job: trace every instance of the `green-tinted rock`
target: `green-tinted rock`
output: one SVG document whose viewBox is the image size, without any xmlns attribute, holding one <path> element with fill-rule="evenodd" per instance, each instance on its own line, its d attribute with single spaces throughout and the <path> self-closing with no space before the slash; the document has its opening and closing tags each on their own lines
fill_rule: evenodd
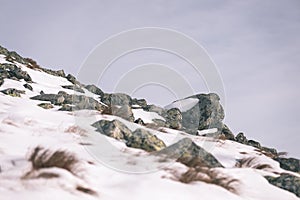
<svg viewBox="0 0 300 200">
<path fill-rule="evenodd" d="M 119 140 L 122 139 L 128 139 L 132 134 L 132 132 L 121 122 L 117 120 L 110 121 L 106 120 L 101 120 L 99 121 L 98 121 L 91 125 L 96 128 L 97 128 L 96 132 L 97 131 L 101 133 L 110 137 L 112 137 Z"/>
<path fill-rule="evenodd" d="M 299 160 L 295 158 L 282 158 L 277 157 L 277 158 L 273 159 L 279 162 L 280 163 L 280 167 L 287 170 L 300 173 L 300 160 Z"/>
<path fill-rule="evenodd" d="M 127 140 L 126 145 L 129 147 L 137 148 L 142 149 L 149 152 L 158 151 L 166 147 L 166 146 L 163 141 L 158 138 L 154 135 L 149 132 L 149 131 L 142 129 L 136 129 L 132 134 Z"/>
</svg>

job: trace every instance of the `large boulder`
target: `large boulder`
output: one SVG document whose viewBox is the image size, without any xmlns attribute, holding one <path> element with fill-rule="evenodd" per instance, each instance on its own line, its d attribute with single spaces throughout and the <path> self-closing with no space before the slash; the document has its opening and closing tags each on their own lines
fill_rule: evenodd
<svg viewBox="0 0 300 200">
<path fill-rule="evenodd" d="M 60 86 L 63 88 L 72 90 L 82 93 L 84 93 L 84 90 L 80 87 L 76 85 L 63 85 L 65 86 Z"/>
<path fill-rule="evenodd" d="M 238 143 L 245 144 L 247 145 L 248 141 L 245 135 L 243 135 L 245 134 L 241 132 L 237 134 L 235 138 L 235 139 Z"/>
<path fill-rule="evenodd" d="M 146 108 L 147 106 L 147 101 L 144 99 L 138 99 L 134 98 L 133 100 L 132 98 L 132 105 L 137 105 L 143 108 Z"/>
<path fill-rule="evenodd" d="M 182 127 L 182 116 L 181 111 L 177 108 L 172 108 L 168 110 L 166 114 L 166 122 L 167 126 L 173 129 L 181 129 Z"/>
<path fill-rule="evenodd" d="M 42 94 L 35 96 L 30 98 L 30 99 L 35 100 L 45 101 L 49 101 L 53 104 L 56 105 L 60 105 L 64 103 L 65 99 L 63 95 L 59 94 Z"/>
<path fill-rule="evenodd" d="M 133 122 L 134 122 L 134 117 L 131 107 L 128 105 L 122 105 L 124 106 L 118 107 L 113 106 L 111 112 L 112 110 L 112 115 L 114 115 L 122 118 L 128 121 Z"/>
<path fill-rule="evenodd" d="M 132 134 L 127 140 L 126 145 L 129 147 L 137 148 L 142 149 L 149 152 L 158 151 L 166 147 L 166 146 L 163 141 L 158 138 L 154 135 L 149 132 L 149 131 L 142 129 L 136 129 Z"/>
<path fill-rule="evenodd" d="M 132 132 L 121 122 L 117 120 L 110 121 L 106 120 L 102 120 L 98 121 L 91 125 L 96 128 L 97 128 L 96 132 L 97 131 L 101 133 L 110 137 L 112 137 L 119 140 L 121 139 L 125 139 L 127 140 L 132 134 Z"/>
<path fill-rule="evenodd" d="M 224 127 L 223 120 L 225 115 L 223 108 L 220 103 L 220 99 L 218 95 L 213 93 L 208 94 L 199 94 L 191 96 L 181 100 L 177 101 L 176 104 L 180 105 L 180 101 L 183 103 L 182 116 L 182 125 L 184 129 L 189 130 L 202 130 L 206 129 L 217 128 L 220 133 Z M 195 102 L 194 105 L 191 103 L 192 108 L 184 109 L 186 101 L 190 101 L 188 100 L 192 100 L 191 102 Z"/>
<path fill-rule="evenodd" d="M 268 181 L 271 184 L 275 186 L 293 193 L 297 196 L 300 197 L 300 178 L 292 175 L 283 173 L 279 177 L 275 177 L 267 176 L 265 177 Z"/>
<path fill-rule="evenodd" d="M 9 64 L 5 63 L 6 64 L 0 64 L 0 79 L 3 79 L 7 78 L 15 80 L 19 80 L 23 79 L 27 82 L 32 82 L 32 80 L 30 76 L 27 72 L 20 69 L 20 68 L 13 64 Z"/>
<path fill-rule="evenodd" d="M 182 163 L 190 167 L 196 167 L 200 165 L 203 166 L 211 168 L 216 167 L 223 167 L 221 163 L 211 154 L 205 150 L 201 147 L 197 145 L 189 138 L 185 138 L 172 145 L 167 147 L 160 151 L 155 154 L 161 156 L 166 156 L 167 158 L 176 159 L 177 161 Z"/>
<path fill-rule="evenodd" d="M 280 167 L 286 170 L 287 170 L 300 173 L 300 160 L 299 160 L 295 158 L 284 158 L 278 157 L 273 159 L 277 161 L 280 163 Z"/>
<path fill-rule="evenodd" d="M 165 109 L 162 108 L 158 106 L 154 105 L 148 105 L 142 109 L 145 109 L 143 110 L 150 112 L 154 112 L 162 116 L 164 116 L 166 113 Z"/>
</svg>

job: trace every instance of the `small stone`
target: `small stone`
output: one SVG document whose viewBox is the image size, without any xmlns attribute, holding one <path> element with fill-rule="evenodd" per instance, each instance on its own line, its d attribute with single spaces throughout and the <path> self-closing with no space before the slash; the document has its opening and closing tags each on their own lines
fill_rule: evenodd
<svg viewBox="0 0 300 200">
<path fill-rule="evenodd" d="M 41 103 L 37 105 L 45 109 L 51 109 L 55 107 L 50 103 Z"/>
<path fill-rule="evenodd" d="M 25 88 L 31 91 L 33 91 L 33 89 L 31 85 L 27 83 L 23 85 Z"/>
</svg>

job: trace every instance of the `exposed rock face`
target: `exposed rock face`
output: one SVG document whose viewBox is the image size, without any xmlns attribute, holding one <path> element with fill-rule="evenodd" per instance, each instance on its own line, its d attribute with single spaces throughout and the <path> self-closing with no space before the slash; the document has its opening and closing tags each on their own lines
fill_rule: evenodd
<svg viewBox="0 0 300 200">
<path fill-rule="evenodd" d="M 166 113 L 166 111 L 162 108 L 158 106 L 154 105 L 148 105 L 144 108 L 143 108 L 145 111 L 154 112 L 162 116 L 164 116 Z"/>
<path fill-rule="evenodd" d="M 124 124 L 117 120 L 110 121 L 106 120 L 101 120 L 91 125 L 98 129 L 96 131 L 100 132 L 101 133 L 110 137 L 112 137 L 119 140 L 122 139 L 128 139 L 132 134 L 132 133 Z"/>
<path fill-rule="evenodd" d="M 74 84 L 76 84 L 80 85 L 80 84 L 73 75 L 69 74 L 66 76 L 66 78 L 67 80 Z"/>
<path fill-rule="evenodd" d="M 149 152 L 158 151 L 166 147 L 166 146 L 163 141 L 159 139 L 148 131 L 143 129 L 136 129 L 128 139 L 126 143 L 127 146 L 130 147 L 142 149 Z"/>
<path fill-rule="evenodd" d="M 102 97 L 104 94 L 104 93 L 101 89 L 94 85 L 86 85 L 85 88 L 89 91 L 93 93 Z"/>
<path fill-rule="evenodd" d="M 287 170 L 300 173 L 300 160 L 293 158 L 275 158 L 274 160 L 278 161 L 280 163 L 280 167 Z"/>
<path fill-rule="evenodd" d="M 14 88 L 10 88 L 0 91 L 1 92 L 7 95 L 9 95 L 13 97 L 21 97 L 21 94 L 25 94 L 25 91 L 21 90 L 18 90 Z"/>
<path fill-rule="evenodd" d="M 248 140 L 247 144 L 250 146 L 252 146 L 256 148 L 260 149 L 261 147 L 260 143 L 254 140 Z"/>
<path fill-rule="evenodd" d="M 177 108 L 171 108 L 173 109 L 169 109 L 166 114 L 166 122 L 167 126 L 173 129 L 181 129 L 182 127 L 182 116 L 181 111 Z"/>
<path fill-rule="evenodd" d="M 104 94 L 102 98 L 101 97 L 102 102 L 109 106 L 111 105 L 116 106 L 122 106 L 127 105 L 131 106 L 132 104 L 132 100 L 130 96 L 126 94 L 120 93 L 117 93 L 113 94 Z"/>
<path fill-rule="evenodd" d="M 157 152 L 157 155 L 164 155 L 168 157 L 166 158 L 171 158 L 176 159 L 180 162 L 190 167 L 197 167 L 194 165 L 197 165 L 201 163 L 202 166 L 206 166 L 211 168 L 216 167 L 223 167 L 217 159 L 211 154 L 202 148 L 197 145 L 189 138 L 185 138 L 172 145 L 167 147 L 161 151 Z"/>
<path fill-rule="evenodd" d="M 269 176 L 265 177 L 269 182 L 271 184 L 278 187 L 293 193 L 297 196 L 300 197 L 300 178 L 298 177 L 293 176 L 289 174 L 282 174 L 278 177 L 271 177 Z"/>
</svg>

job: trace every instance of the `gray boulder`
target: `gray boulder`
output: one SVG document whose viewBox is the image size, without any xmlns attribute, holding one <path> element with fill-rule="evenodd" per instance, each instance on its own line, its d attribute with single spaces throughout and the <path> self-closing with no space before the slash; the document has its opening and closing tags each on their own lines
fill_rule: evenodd
<svg viewBox="0 0 300 200">
<path fill-rule="evenodd" d="M 158 151 L 166 147 L 166 146 L 163 141 L 159 139 L 148 131 L 143 129 L 136 129 L 132 134 L 127 140 L 126 145 L 129 147 L 137 148 L 142 149 L 149 152 Z"/>
<path fill-rule="evenodd" d="M 261 147 L 260 143 L 254 140 L 248 140 L 247 145 L 252 146 L 256 148 L 260 149 Z"/>
<path fill-rule="evenodd" d="M 100 132 L 100 133 L 119 140 L 121 139 L 125 139 L 127 140 L 130 136 L 131 138 L 132 133 L 123 123 L 117 120 L 110 121 L 106 120 L 102 120 L 98 121 L 91 125 L 96 128 L 98 129 L 96 131 Z"/>
<path fill-rule="evenodd" d="M 4 81 L 1 77 L 0 79 L 0 86 L 2 86 L 4 82 Z"/>
<path fill-rule="evenodd" d="M 107 105 L 110 106 L 122 106 L 127 105 L 131 106 L 132 104 L 132 100 L 130 96 L 126 94 L 120 93 L 110 94 L 106 94 L 106 93 L 101 97 L 101 101 Z"/>
<path fill-rule="evenodd" d="M 80 85 L 80 81 L 79 83 L 76 79 L 76 77 L 72 76 L 74 75 L 68 74 L 66 77 L 66 79 L 75 85 L 76 84 Z"/>
<path fill-rule="evenodd" d="M 132 105 L 138 105 L 142 107 L 142 108 L 146 108 L 147 106 L 147 101 L 144 99 L 138 99 L 134 98 L 133 100 L 132 98 Z"/>
<path fill-rule="evenodd" d="M 4 94 L 14 97 L 21 97 L 21 94 L 25 94 L 25 91 L 23 90 L 18 90 L 14 88 L 7 88 L 9 89 L 1 90 L 0 92 L 2 92 Z"/>
<path fill-rule="evenodd" d="M 243 134 L 245 133 L 240 132 L 240 134 L 239 132 L 235 138 L 236 141 L 242 144 L 246 144 L 247 146 L 248 141 L 245 135 Z"/>
<path fill-rule="evenodd" d="M 41 103 L 37 105 L 41 107 L 41 108 L 48 109 L 52 109 L 54 106 L 50 103 Z"/>
<path fill-rule="evenodd" d="M 267 176 L 265 177 L 268 181 L 271 184 L 275 186 L 288 191 L 295 194 L 298 197 L 300 197 L 300 178 L 292 175 L 283 173 L 278 177 L 273 177 Z"/>
<path fill-rule="evenodd" d="M 4 79 L 6 78 L 15 80 L 19 80 L 23 79 L 27 82 L 32 82 L 32 80 L 30 76 L 26 71 L 22 71 L 20 68 L 13 64 L 9 64 L 5 63 L 6 64 L 0 64 L 0 79 Z"/>
<path fill-rule="evenodd" d="M 182 116 L 181 111 L 177 108 L 171 108 L 173 109 L 169 109 L 166 114 L 166 122 L 167 126 L 173 129 L 181 129 L 182 127 Z"/>
<path fill-rule="evenodd" d="M 280 167 L 286 170 L 287 170 L 300 173 L 300 160 L 299 160 L 295 158 L 282 158 L 278 157 L 273 159 L 277 161 L 280 163 Z"/>
<path fill-rule="evenodd" d="M 205 150 L 201 147 L 197 145 L 189 138 L 185 138 L 172 145 L 167 147 L 160 151 L 156 153 L 156 155 L 161 156 L 166 156 L 167 158 L 176 159 L 177 161 L 182 163 L 190 167 L 192 167 L 203 166 L 212 168 L 215 167 L 223 167 L 217 159 L 211 154 Z"/>
<path fill-rule="evenodd" d="M 102 97 L 104 94 L 104 93 L 101 89 L 94 85 L 86 85 L 85 88 L 92 93 L 93 93 Z"/>
<path fill-rule="evenodd" d="M 154 105 L 148 105 L 142 109 L 145 109 L 143 110 L 150 112 L 154 112 L 162 116 L 164 116 L 166 113 L 165 109 L 162 108 L 158 106 Z"/>
<path fill-rule="evenodd" d="M 134 117 L 131 107 L 128 105 L 124 105 L 120 107 L 112 107 L 112 115 L 114 115 L 122 118 L 128 121 L 133 122 L 134 122 Z"/>
<path fill-rule="evenodd" d="M 211 94 L 199 94 L 188 97 L 189 98 L 196 98 L 200 101 L 197 104 L 190 109 L 184 112 L 182 112 L 182 123 L 184 128 L 189 129 L 203 130 L 204 129 L 216 128 L 220 131 L 222 130 L 223 126 L 222 120 L 224 119 L 224 111 L 219 101 L 220 99 L 218 95 L 213 93 L 209 93 Z"/>
</svg>

